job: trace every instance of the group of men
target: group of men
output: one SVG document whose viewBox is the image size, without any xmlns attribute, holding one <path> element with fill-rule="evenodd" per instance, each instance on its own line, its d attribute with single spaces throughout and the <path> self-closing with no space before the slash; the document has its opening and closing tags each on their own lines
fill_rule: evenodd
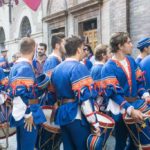
<svg viewBox="0 0 150 150">
<path fill-rule="evenodd" d="M 6 91 L 9 97 L 11 97 L 13 106 L 10 121 L 10 127 L 16 127 L 17 143 L 17 150 L 33 150 L 35 147 L 38 140 L 37 135 L 40 124 L 44 123 L 46 119 L 40 105 L 53 105 L 58 106 L 55 115 L 55 124 L 59 125 L 61 129 L 61 133 L 64 150 L 87 150 L 87 138 L 91 133 L 100 136 L 101 134 L 100 125 L 97 118 L 96 111 L 108 112 L 115 121 L 115 130 L 114 130 L 116 141 L 115 150 L 134 150 L 138 149 L 133 141 L 125 124 L 122 116 L 126 113 L 138 122 L 143 121 L 144 119 L 144 115 L 141 111 L 134 107 L 134 103 L 138 103 L 139 99 L 149 103 L 150 101 L 150 96 L 148 91 L 150 84 L 149 77 L 150 71 L 147 66 L 148 59 L 150 60 L 149 56 L 144 58 L 145 55 L 140 54 L 141 61 L 137 64 L 134 59 L 130 56 L 132 49 L 132 43 L 127 33 L 123 32 L 117 32 L 112 35 L 110 39 L 110 48 L 106 45 L 100 44 L 95 49 L 95 59 L 93 67 L 88 68 L 84 62 L 85 52 L 88 46 L 84 43 L 83 39 L 76 36 L 65 38 L 64 34 L 57 34 L 52 36 L 51 44 L 53 51 L 47 58 L 45 54 L 47 47 L 44 43 L 38 45 L 36 57 L 35 54 L 36 44 L 32 38 L 27 37 L 23 38 L 20 44 L 20 50 L 21 56 L 14 64 L 10 71 L 9 75 L 8 82 L 4 82 L 7 77 L 1 77 L 1 84 L 5 88 L 1 88 L 1 91 Z M 50 78 L 50 82 L 48 86 L 45 90 L 41 90 L 37 85 L 36 77 L 44 73 Z M 142 53 L 143 52 L 148 51 L 150 44 L 150 39 L 146 38 L 139 42 L 138 47 Z M 45 131 L 42 137 L 43 137 L 47 134 Z"/>
</svg>

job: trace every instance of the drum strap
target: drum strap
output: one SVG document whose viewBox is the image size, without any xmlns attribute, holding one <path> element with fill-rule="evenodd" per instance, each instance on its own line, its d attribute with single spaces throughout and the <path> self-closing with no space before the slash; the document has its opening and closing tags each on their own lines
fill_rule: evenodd
<svg viewBox="0 0 150 150">
<path fill-rule="evenodd" d="M 61 105 L 66 104 L 71 102 L 75 102 L 75 99 L 63 99 L 60 101 Z"/>
<path fill-rule="evenodd" d="M 39 102 L 39 100 L 37 99 L 30 99 L 29 101 L 29 105 L 36 104 L 40 103 Z"/>
<path fill-rule="evenodd" d="M 137 97 L 124 97 L 126 101 L 131 102 L 133 102 L 137 100 L 139 98 Z"/>
</svg>

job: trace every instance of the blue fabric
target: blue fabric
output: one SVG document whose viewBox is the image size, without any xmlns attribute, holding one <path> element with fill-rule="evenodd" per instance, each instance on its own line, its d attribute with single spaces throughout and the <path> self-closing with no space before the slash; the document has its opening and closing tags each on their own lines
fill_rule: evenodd
<svg viewBox="0 0 150 150">
<path fill-rule="evenodd" d="M 77 113 L 78 105 L 84 101 L 89 99 L 93 97 L 92 92 L 90 92 L 90 89 L 91 83 L 88 83 L 88 78 L 91 82 L 92 80 L 92 78 L 91 78 L 88 70 L 84 65 L 77 61 L 65 61 L 63 62 L 55 68 L 52 74 L 51 79 L 53 85 L 56 91 L 57 99 L 61 101 L 63 99 L 75 99 L 75 102 L 71 102 L 60 106 L 57 111 L 56 113 L 55 120 L 56 124 L 61 125 L 65 125 L 71 122 L 75 119 Z M 79 88 L 77 89 L 73 89 L 75 84 L 79 85 Z M 84 85 L 83 83 L 84 80 Z"/>
<path fill-rule="evenodd" d="M 140 65 L 140 63 L 142 60 L 142 58 L 138 57 L 137 57 L 135 61 L 136 61 L 137 65 Z"/>
<path fill-rule="evenodd" d="M 49 77 L 51 77 L 51 74 L 53 70 L 57 65 L 61 63 L 56 56 L 50 55 L 49 56 L 46 60 L 43 67 L 43 72 L 47 74 L 48 74 Z M 54 104 L 56 101 L 56 96 L 54 91 L 51 91 L 47 90 L 45 97 L 46 98 L 42 98 L 41 103 L 41 105 L 54 105 Z"/>
<path fill-rule="evenodd" d="M 16 129 L 17 143 L 17 150 L 34 150 L 34 148 L 36 140 L 37 134 L 37 130 L 34 128 L 33 127 L 32 132 L 28 132 L 25 128 L 24 130 L 24 124 L 20 126 Z"/>
<path fill-rule="evenodd" d="M 109 60 L 106 64 L 102 69 L 102 81 L 104 81 L 108 79 L 112 79 L 118 82 L 119 83 L 115 85 L 111 84 L 107 84 L 106 92 L 107 96 L 113 99 L 116 103 L 120 105 L 124 100 L 124 96 L 129 97 L 135 97 L 138 95 L 140 98 L 146 90 L 145 89 L 144 81 L 142 77 L 143 76 L 141 76 L 137 78 L 136 76 L 136 72 L 138 69 L 140 70 L 132 57 L 128 56 L 126 56 L 126 58 L 128 61 L 130 65 L 131 73 L 131 87 L 129 85 L 127 77 L 122 68 L 117 65 L 113 60 Z M 123 106 L 123 108 L 127 109 L 130 105 L 127 101 Z M 131 92 L 130 89 L 130 87 L 131 88 Z"/>
<path fill-rule="evenodd" d="M 63 140 L 64 150 L 87 150 L 87 146 L 86 145 L 87 139 L 90 133 L 90 126 L 87 124 L 86 126 L 82 126 L 81 121 L 79 120 L 74 120 L 74 121 L 68 124 L 69 125 L 61 126 L 62 136 Z"/>
<path fill-rule="evenodd" d="M 91 69 L 90 73 L 94 81 L 100 80 L 101 78 L 101 72 L 103 65 L 101 64 L 96 64 L 98 65 L 93 65 L 93 67 Z"/>
<path fill-rule="evenodd" d="M 90 71 L 93 65 L 91 61 L 87 58 L 84 60 L 84 63 L 88 70 Z"/>
<path fill-rule="evenodd" d="M 9 65 L 7 59 L 2 56 L 0 56 L 0 67 L 2 67 L 4 69 L 9 69 Z"/>
<path fill-rule="evenodd" d="M 126 146 L 126 142 L 128 137 L 129 137 L 129 133 L 128 129 L 127 129 L 125 124 L 123 120 L 118 121 L 120 122 L 116 122 L 115 129 L 115 135 L 116 143 L 115 150 L 134 150 L 138 149 L 134 146 L 132 139 L 131 141 L 131 138 L 129 138 L 129 143 L 131 143 L 127 145 L 129 146 Z"/>
<path fill-rule="evenodd" d="M 10 89 L 9 90 L 9 94 L 13 100 L 14 97 L 20 96 L 25 104 L 30 107 L 28 107 L 26 110 L 25 114 L 29 114 L 31 111 L 33 116 L 34 122 L 36 125 L 42 123 L 46 121 L 44 114 L 41 109 L 39 104 L 33 104 L 29 106 L 29 101 L 31 99 L 36 99 L 40 96 L 41 92 L 41 90 L 37 90 L 39 89 L 35 86 L 34 85 L 36 84 L 35 79 L 35 75 L 32 68 L 31 64 L 25 61 L 22 61 L 15 64 L 14 65 L 10 73 L 9 80 Z M 14 116 L 11 116 L 10 121 L 10 126 L 15 126 L 17 127 L 24 123 L 24 118 L 18 121 L 15 121 L 13 117 Z M 33 85 L 31 85 L 27 88 L 28 83 L 25 81 L 33 81 Z M 17 84 L 16 85 L 16 81 L 19 81 L 17 80 L 21 81 Z M 14 84 L 12 83 L 15 83 L 15 87 L 11 86 Z"/>
<path fill-rule="evenodd" d="M 46 73 L 47 73 L 52 70 L 59 64 L 60 64 L 60 62 L 56 56 L 50 55 L 46 60 L 43 67 L 43 72 Z"/>
<path fill-rule="evenodd" d="M 146 47 L 150 46 L 150 38 L 142 38 L 137 44 L 137 48 L 141 50 L 142 50 Z"/>
<path fill-rule="evenodd" d="M 150 88 L 150 55 L 146 56 L 140 63 L 140 66 L 143 72 L 144 71 L 145 72 L 144 77 L 145 75 L 145 79 L 146 89 L 149 90 Z"/>
</svg>

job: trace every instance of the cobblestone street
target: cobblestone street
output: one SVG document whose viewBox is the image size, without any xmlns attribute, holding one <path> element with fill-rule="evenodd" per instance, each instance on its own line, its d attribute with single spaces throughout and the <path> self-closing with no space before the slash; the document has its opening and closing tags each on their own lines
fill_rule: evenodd
<svg viewBox="0 0 150 150">
<path fill-rule="evenodd" d="M 9 146 L 7 150 L 16 150 L 16 135 L 15 135 L 9 138 Z M 106 150 L 114 150 L 115 142 L 114 138 L 112 137 L 110 137 L 106 145 Z M 5 140 L 0 140 L 0 145 L 5 146 Z M 63 150 L 63 147 L 62 144 L 60 150 Z M 2 150 L 1 148 L 0 150 Z"/>
<path fill-rule="evenodd" d="M 12 135 L 14 136 L 9 137 L 9 146 L 7 150 L 16 150 L 16 135 Z M 6 140 L 4 139 L 2 140 L 0 140 L 0 146 L 3 146 L 4 148 Z M 1 150 L 1 149 L 0 148 L 0 150 Z"/>
</svg>

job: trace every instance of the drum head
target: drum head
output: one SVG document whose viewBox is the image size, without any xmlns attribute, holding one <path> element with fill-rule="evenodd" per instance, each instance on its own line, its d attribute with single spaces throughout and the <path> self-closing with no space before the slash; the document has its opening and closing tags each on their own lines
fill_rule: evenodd
<svg viewBox="0 0 150 150">
<path fill-rule="evenodd" d="M 107 128 L 113 128 L 115 124 L 114 120 L 109 116 L 103 113 L 99 112 L 98 111 L 96 115 L 98 120 L 98 121 L 100 125 L 100 127 Z"/>
<path fill-rule="evenodd" d="M 8 124 L 6 123 L 2 123 L 4 124 L 0 124 L 0 139 L 3 139 L 10 136 L 14 135 L 16 132 L 16 128 L 10 128 Z"/>
<path fill-rule="evenodd" d="M 45 115 L 47 122 L 43 123 L 41 126 L 46 130 L 49 132 L 56 133 L 60 133 L 60 127 L 59 126 L 54 124 L 53 113 L 55 111 L 55 107 L 51 106 L 42 106 L 42 109 Z"/>
</svg>

